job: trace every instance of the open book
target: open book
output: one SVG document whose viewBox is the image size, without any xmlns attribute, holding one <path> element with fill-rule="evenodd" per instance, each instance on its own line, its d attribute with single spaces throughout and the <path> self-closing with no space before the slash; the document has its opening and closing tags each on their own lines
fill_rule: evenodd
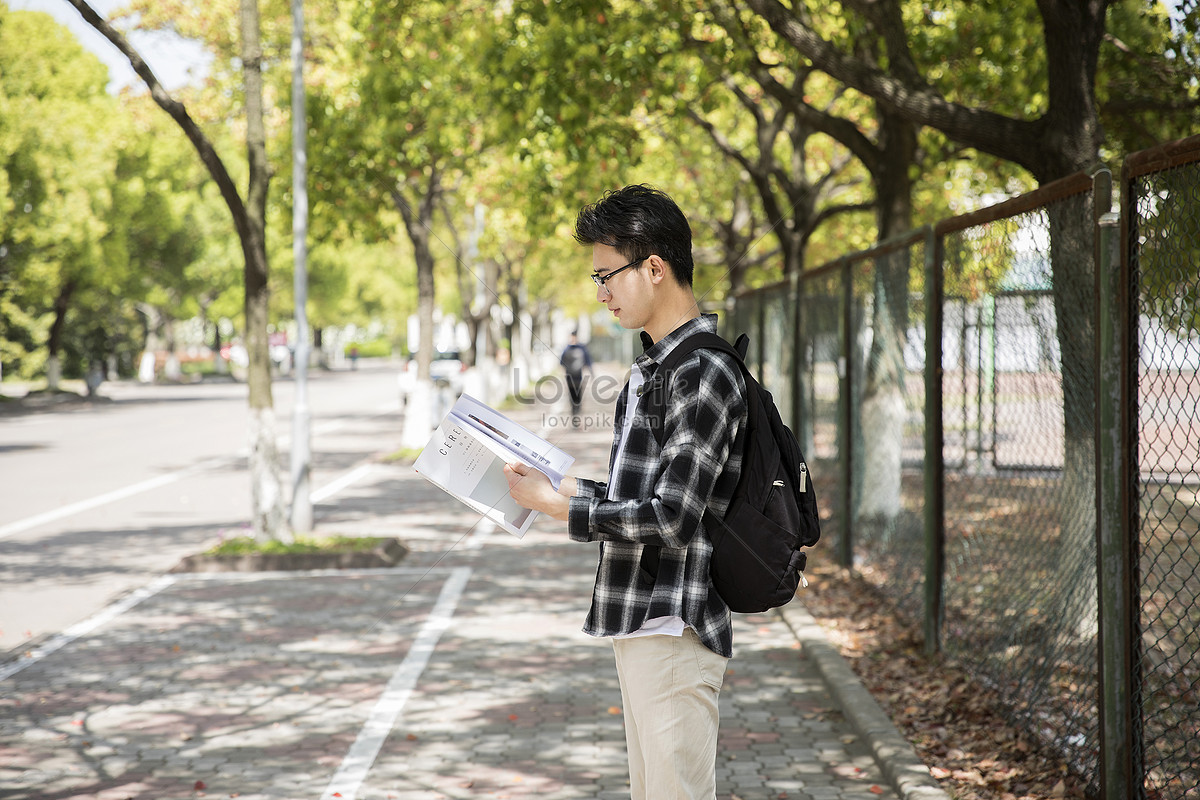
<svg viewBox="0 0 1200 800">
<path fill-rule="evenodd" d="M 428 480 L 518 537 L 522 537 L 538 513 L 520 506 L 511 496 L 503 468 L 506 463 L 522 462 L 545 473 L 556 490 L 575 459 L 517 423 L 464 393 L 459 398 L 414 463 L 415 470 Z"/>
</svg>

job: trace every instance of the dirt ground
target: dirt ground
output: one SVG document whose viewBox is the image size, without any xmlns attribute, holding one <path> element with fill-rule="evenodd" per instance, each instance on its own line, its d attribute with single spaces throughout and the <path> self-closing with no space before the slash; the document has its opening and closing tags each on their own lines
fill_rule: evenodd
<svg viewBox="0 0 1200 800">
<path fill-rule="evenodd" d="M 1062 757 L 1017 729 L 1005 718 L 995 694 L 973 680 L 965 671 L 943 660 L 926 660 L 918 638 L 891 613 L 887 603 L 866 580 L 840 567 L 817 563 L 806 572 L 811 584 L 799 596 L 830 638 L 948 793 L 960 800 L 1043 800 L 1047 798 L 1085 798 L 1083 781 L 1070 774 Z"/>
</svg>

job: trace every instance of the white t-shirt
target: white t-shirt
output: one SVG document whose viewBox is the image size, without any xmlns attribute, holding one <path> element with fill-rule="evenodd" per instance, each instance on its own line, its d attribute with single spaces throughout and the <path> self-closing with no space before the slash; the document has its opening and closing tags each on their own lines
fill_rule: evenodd
<svg viewBox="0 0 1200 800">
<path fill-rule="evenodd" d="M 614 466 L 620 463 L 632 425 L 640 389 L 645 381 L 645 376 L 635 363 L 631 369 L 626 400 L 626 412 L 621 435 L 614 460 Z M 657 617 L 646 621 L 641 628 L 628 634 L 613 636 L 619 639 L 655 635 L 681 636 L 686 626 L 684 620 L 679 616 Z M 612 485 L 609 489 L 609 499 L 611 499 Z"/>
</svg>

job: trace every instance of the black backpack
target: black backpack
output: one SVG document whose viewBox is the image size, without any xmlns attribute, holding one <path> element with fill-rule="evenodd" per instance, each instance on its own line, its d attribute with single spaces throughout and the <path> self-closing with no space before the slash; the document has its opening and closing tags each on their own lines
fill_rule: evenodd
<svg viewBox="0 0 1200 800">
<path fill-rule="evenodd" d="M 566 372 L 572 375 L 582 374 L 587 361 L 584 349 L 578 345 L 570 345 L 565 349 L 561 358 L 560 362 Z"/>
<path fill-rule="evenodd" d="M 749 340 L 745 333 L 738 337 L 735 347 L 716 334 L 701 332 L 681 341 L 658 365 L 656 388 L 645 395 L 645 414 L 659 444 L 663 445 L 663 425 L 670 375 L 677 365 L 697 349 L 721 350 L 733 356 L 740 367 L 747 391 L 748 421 L 740 476 L 724 520 L 707 515 L 704 523 L 714 546 L 710 572 L 714 587 L 733 612 L 756 613 L 784 605 L 793 598 L 802 580 L 807 558 L 801 548 L 816 545 L 821 531 L 815 493 L 806 463 L 794 434 L 783 422 L 771 395 L 750 373 L 744 362 Z M 660 547 L 646 546 L 641 566 L 656 577 Z"/>
</svg>

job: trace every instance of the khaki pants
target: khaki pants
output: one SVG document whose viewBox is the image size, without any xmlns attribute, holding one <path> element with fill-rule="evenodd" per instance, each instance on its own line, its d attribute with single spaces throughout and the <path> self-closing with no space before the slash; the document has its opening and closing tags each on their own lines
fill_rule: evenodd
<svg viewBox="0 0 1200 800">
<path fill-rule="evenodd" d="M 714 800 L 716 790 L 715 765 L 719 716 L 718 699 L 728 660 L 705 647 L 690 627 L 681 636 L 659 635 L 612 640 L 623 700 L 632 800 Z"/>
</svg>

